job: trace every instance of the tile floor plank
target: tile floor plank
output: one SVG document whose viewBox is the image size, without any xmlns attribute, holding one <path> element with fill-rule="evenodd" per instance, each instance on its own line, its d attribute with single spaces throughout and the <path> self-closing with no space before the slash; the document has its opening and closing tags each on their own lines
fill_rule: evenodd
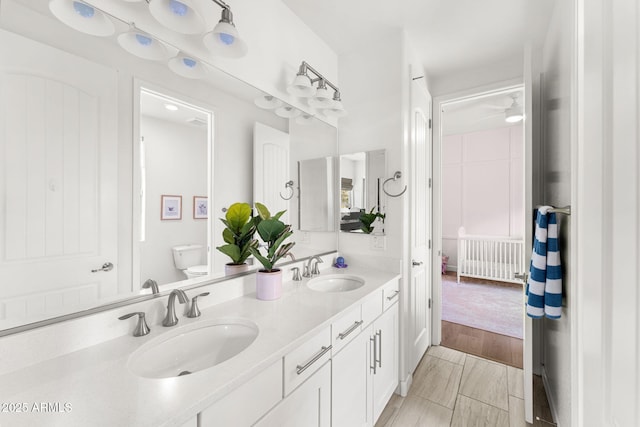
<svg viewBox="0 0 640 427">
<path fill-rule="evenodd" d="M 459 395 L 456 404 L 452 420 L 451 427 L 509 427 L 509 415 L 507 411 L 495 407 L 470 398 L 463 395 Z"/>
<path fill-rule="evenodd" d="M 441 359 L 426 354 L 421 363 L 414 374 L 414 380 L 409 395 L 418 396 L 448 408 L 453 409 L 458 391 L 460 380 L 462 376 L 463 366 Z"/>
<path fill-rule="evenodd" d="M 460 385 L 459 393 L 463 395 L 503 410 L 508 412 L 508 397 L 507 374 L 506 366 L 496 363 L 488 361 L 472 356 L 467 356 Z"/>
</svg>

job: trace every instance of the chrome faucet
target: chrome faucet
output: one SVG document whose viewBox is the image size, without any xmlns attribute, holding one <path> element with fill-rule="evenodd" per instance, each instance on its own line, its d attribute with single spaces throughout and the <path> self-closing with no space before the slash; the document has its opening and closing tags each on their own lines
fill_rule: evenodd
<svg viewBox="0 0 640 427">
<path fill-rule="evenodd" d="M 323 263 L 323 261 L 317 254 L 309 259 L 304 269 L 303 277 L 311 277 L 314 275 L 319 275 L 320 273 L 318 265 L 319 263 Z M 313 264 L 312 264 L 314 260 L 317 261 Z"/>
<path fill-rule="evenodd" d="M 144 289 L 151 288 L 153 294 L 159 294 L 159 289 L 158 285 L 156 281 L 152 279 L 148 279 L 143 283 L 142 288 Z"/>
<path fill-rule="evenodd" d="M 291 259 L 291 261 L 296 261 L 296 259 L 293 253 L 292 252 L 288 252 L 285 256 L 285 258 L 288 257 L 292 258 Z"/>
<path fill-rule="evenodd" d="M 167 308 L 167 313 L 162 323 L 164 327 L 174 326 L 178 323 L 178 319 L 176 315 L 175 308 L 175 301 L 176 295 L 181 304 L 187 303 L 189 300 L 185 292 L 180 289 L 175 289 L 171 291 L 169 296 Z"/>
</svg>

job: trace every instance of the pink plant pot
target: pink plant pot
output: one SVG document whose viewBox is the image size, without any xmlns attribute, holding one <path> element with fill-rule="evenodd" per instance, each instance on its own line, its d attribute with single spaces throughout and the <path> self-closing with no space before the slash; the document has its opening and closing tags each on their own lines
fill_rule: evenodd
<svg viewBox="0 0 640 427">
<path fill-rule="evenodd" d="M 281 270 L 277 270 L 270 272 L 261 270 L 256 273 L 256 295 L 258 300 L 275 300 L 281 297 L 282 293 L 282 274 Z"/>
<path fill-rule="evenodd" d="M 243 272 L 248 271 L 249 267 L 250 266 L 246 263 L 242 263 L 244 264 L 225 264 L 225 275 L 230 276 L 230 275 L 234 275 Z"/>
</svg>

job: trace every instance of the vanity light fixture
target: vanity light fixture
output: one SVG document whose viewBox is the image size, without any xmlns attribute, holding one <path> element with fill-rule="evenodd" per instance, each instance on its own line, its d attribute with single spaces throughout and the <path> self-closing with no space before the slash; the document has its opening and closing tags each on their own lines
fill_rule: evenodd
<svg viewBox="0 0 640 427">
<path fill-rule="evenodd" d="M 279 107 L 282 105 L 282 101 L 270 95 L 266 95 L 258 97 L 254 101 L 255 105 L 261 108 L 266 109 L 274 109 Z"/>
<path fill-rule="evenodd" d="M 168 28 L 176 32 L 183 34 L 201 34 L 205 29 L 205 20 L 195 6 L 192 0 L 149 0 L 149 10 L 152 16 L 159 22 Z"/>
<path fill-rule="evenodd" d="M 314 118 L 314 116 L 309 114 L 303 113 L 302 115 L 298 116 L 295 120 L 297 124 L 303 125 L 307 125 L 313 122 Z"/>
<path fill-rule="evenodd" d="M 303 61 L 293 82 L 287 88 L 288 93 L 295 96 L 309 98 L 308 102 L 310 106 L 324 112 L 326 116 L 335 117 L 341 117 L 347 114 L 342 103 L 339 89 L 305 61 Z M 317 82 L 318 84 L 317 89 L 313 84 Z M 309 73 L 313 74 L 313 78 L 309 77 Z M 333 90 L 333 92 L 329 88 Z"/>
<path fill-rule="evenodd" d="M 176 105 L 172 104 L 165 104 L 165 109 L 169 110 L 170 111 L 177 111 L 179 109 Z"/>
<path fill-rule="evenodd" d="M 246 55 L 248 49 L 246 43 L 241 39 L 233 21 L 233 15 L 229 6 L 223 0 L 211 0 L 222 8 L 221 19 L 211 32 L 205 34 L 203 38 L 203 42 L 210 51 L 215 54 L 230 58 L 238 58 Z"/>
<path fill-rule="evenodd" d="M 209 71 L 206 65 L 199 60 L 190 56 L 181 53 L 169 60 L 168 65 L 171 70 L 180 76 L 191 79 L 198 79 L 206 77 Z"/>
<path fill-rule="evenodd" d="M 166 60 L 170 55 L 166 46 L 162 42 L 150 35 L 136 28 L 132 25 L 129 31 L 121 34 L 116 38 L 119 44 L 123 49 L 132 54 L 141 58 L 149 60 Z"/>
<path fill-rule="evenodd" d="M 50 0 L 49 4 L 49 8 L 53 15 L 62 22 L 75 30 L 88 34 L 96 36 L 109 36 L 115 33 L 115 27 L 108 15 L 92 6 L 82 1 L 76 0 Z"/>
</svg>

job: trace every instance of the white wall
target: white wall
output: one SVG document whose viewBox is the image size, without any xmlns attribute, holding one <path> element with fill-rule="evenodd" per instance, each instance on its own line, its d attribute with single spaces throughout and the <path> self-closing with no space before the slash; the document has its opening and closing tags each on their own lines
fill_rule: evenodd
<svg viewBox="0 0 640 427">
<path fill-rule="evenodd" d="M 522 124 L 513 126 L 442 137 L 442 216 L 442 234 L 443 254 L 450 256 L 448 269 L 455 270 L 457 261 L 457 237 L 459 227 L 464 226 L 467 234 L 522 237 L 523 192 L 522 149 Z"/>
<path fill-rule="evenodd" d="M 571 19 L 573 8 L 570 2 L 560 2 L 556 5 L 542 53 L 541 101 L 542 109 L 541 125 L 543 130 L 542 146 L 543 194 L 542 203 L 555 206 L 571 205 L 571 116 L 576 113 L 572 110 L 571 98 L 573 94 L 571 59 L 574 53 Z M 560 246 L 563 267 L 563 288 L 564 294 L 562 316 L 560 320 L 534 320 L 534 322 L 543 322 L 542 364 L 547 395 L 554 414 L 555 421 L 561 426 L 570 426 L 572 422 L 571 411 L 572 390 L 571 385 L 572 367 L 571 350 L 573 315 L 571 307 L 574 302 L 571 292 L 572 270 L 574 266 L 570 263 L 572 250 L 571 225 L 571 217 L 558 214 Z"/>
<path fill-rule="evenodd" d="M 206 265 L 207 219 L 193 219 L 193 196 L 207 196 L 208 191 L 207 178 L 208 164 L 207 160 L 208 146 L 207 128 L 174 123 L 143 115 L 140 122 L 141 135 L 144 139 L 146 176 L 146 221 L 145 240 L 141 244 L 141 264 L 140 268 L 142 281 L 151 278 L 162 284 L 184 280 L 184 275 L 174 266 L 172 247 L 187 244 L 197 244 L 203 246 L 201 263 Z M 182 195 L 182 220 L 161 220 L 161 195 Z"/>
</svg>

